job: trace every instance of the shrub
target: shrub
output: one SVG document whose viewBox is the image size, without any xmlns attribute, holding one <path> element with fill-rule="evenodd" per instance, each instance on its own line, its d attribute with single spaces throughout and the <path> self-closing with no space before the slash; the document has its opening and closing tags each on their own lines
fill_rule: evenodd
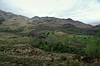
<svg viewBox="0 0 100 66">
<path fill-rule="evenodd" d="M 1 25 L 4 20 L 5 22 L 5 19 L 4 18 L 0 16 L 0 23 Z"/>
<path fill-rule="evenodd" d="M 96 38 L 94 39 L 96 40 L 92 39 L 88 41 L 89 43 L 86 48 L 85 51 L 86 55 L 90 57 L 96 58 L 100 58 L 100 38 Z"/>
</svg>

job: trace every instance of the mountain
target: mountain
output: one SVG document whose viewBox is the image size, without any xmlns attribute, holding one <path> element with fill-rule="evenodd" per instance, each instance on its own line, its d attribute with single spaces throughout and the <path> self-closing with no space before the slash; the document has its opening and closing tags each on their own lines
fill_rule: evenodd
<svg viewBox="0 0 100 66">
<path fill-rule="evenodd" d="M 0 11 L 0 19 L 2 20 L 2 24 L 0 26 L 1 31 L 12 31 L 25 32 L 29 32 L 33 29 L 31 29 L 32 27 L 32 23 L 29 21 L 30 19 L 24 16 L 18 15 L 13 14 L 8 12 Z"/>
<path fill-rule="evenodd" d="M 54 17 L 39 17 L 37 16 L 30 18 L 23 16 L 14 14 L 9 12 L 5 12 L 1 10 L 0 11 L 0 28 L 1 30 L 0 31 L 15 31 L 24 33 L 28 33 L 35 30 L 39 31 L 42 30 L 63 30 L 64 29 L 65 30 L 70 28 L 75 29 L 90 29 L 94 26 L 92 26 L 88 24 L 83 23 L 79 21 L 72 20 L 71 18 L 65 19 L 58 18 Z"/>
<path fill-rule="evenodd" d="M 0 11 L 0 17 L 5 19 L 6 20 L 13 17 L 18 16 L 14 14 L 9 12 L 5 12 L 1 10 Z"/>
<path fill-rule="evenodd" d="M 34 24 L 34 22 L 37 23 L 39 25 L 43 25 L 47 26 L 51 27 L 49 26 L 54 27 L 60 27 L 64 25 L 69 25 L 69 24 L 74 26 L 78 28 L 91 28 L 93 26 L 86 24 L 85 24 L 79 21 L 75 21 L 70 18 L 66 19 L 57 18 L 53 17 L 40 17 L 36 16 L 31 19 Z"/>
<path fill-rule="evenodd" d="M 97 26 L 93 26 L 95 27 L 93 28 L 100 29 L 100 25 L 95 25 Z"/>
</svg>

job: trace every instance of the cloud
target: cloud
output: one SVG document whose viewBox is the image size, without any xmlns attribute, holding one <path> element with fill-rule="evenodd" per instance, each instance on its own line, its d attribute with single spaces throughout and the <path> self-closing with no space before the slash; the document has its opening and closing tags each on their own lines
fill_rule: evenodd
<svg viewBox="0 0 100 66">
<path fill-rule="evenodd" d="M 95 0 L 91 0 L 91 1 L 90 0 L 84 0 L 84 2 L 81 0 L 81 1 L 77 0 L 77 5 L 74 6 L 75 7 L 69 10 L 65 10 L 65 11 L 60 12 L 60 14 L 58 14 L 58 16 L 60 16 L 65 18 L 67 18 L 69 17 L 75 19 L 75 20 L 79 20 L 85 22 L 85 23 L 92 23 L 92 22 L 95 22 L 95 23 L 98 22 L 100 24 L 100 14 L 99 13 L 100 13 L 100 3 L 98 3 L 98 1 Z M 81 2 L 79 3 L 79 2 Z M 56 15 L 57 15 L 57 14 Z"/>
<path fill-rule="evenodd" d="M 20 10 L 24 13 L 27 13 L 23 15 L 25 15 L 31 17 L 36 15 L 39 16 L 45 16 L 49 15 L 48 16 L 53 14 L 51 13 L 56 13 L 60 11 L 60 10 L 69 9 L 70 9 L 73 4 L 73 1 L 71 0 L 3 0 L 3 3 L 4 1 L 7 6 L 8 4 L 8 8 L 9 10 L 9 6 L 12 10 L 18 10 L 16 11 Z"/>
<path fill-rule="evenodd" d="M 65 18 L 73 18 L 73 19 L 82 21 L 86 23 L 99 22 L 100 20 L 100 13 L 99 15 L 100 9 L 100 0 L 0 0 L 0 9 L 16 13 L 17 14 L 19 14 L 30 17 L 35 16 L 51 16 Z"/>
</svg>

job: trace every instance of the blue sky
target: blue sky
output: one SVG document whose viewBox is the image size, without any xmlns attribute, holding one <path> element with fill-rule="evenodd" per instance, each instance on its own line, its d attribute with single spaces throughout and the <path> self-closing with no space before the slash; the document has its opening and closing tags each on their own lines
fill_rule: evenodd
<svg viewBox="0 0 100 66">
<path fill-rule="evenodd" d="M 29 17 L 38 16 L 42 17 L 43 16 L 49 16 L 53 17 L 66 18 L 72 18 L 72 19 L 81 21 L 85 23 L 93 24 L 97 24 L 98 22 L 100 25 L 100 0 L 0 0 L 0 9 L 5 11 L 14 12 L 12 13 L 23 15 Z"/>
</svg>

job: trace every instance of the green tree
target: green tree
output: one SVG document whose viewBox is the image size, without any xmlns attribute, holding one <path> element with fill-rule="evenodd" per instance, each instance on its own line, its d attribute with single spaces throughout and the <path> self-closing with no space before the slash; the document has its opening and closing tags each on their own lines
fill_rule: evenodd
<svg viewBox="0 0 100 66">
<path fill-rule="evenodd" d="M 87 46 L 85 50 L 86 55 L 93 58 L 100 58 L 100 38 L 96 38 L 94 39 L 95 38 L 91 39 L 88 41 L 89 43 Z"/>
<path fill-rule="evenodd" d="M 0 16 L 0 24 L 2 24 L 2 23 L 5 19 L 4 18 Z"/>
<path fill-rule="evenodd" d="M 97 37 L 100 37 L 100 32 L 99 30 L 96 34 Z"/>
</svg>

